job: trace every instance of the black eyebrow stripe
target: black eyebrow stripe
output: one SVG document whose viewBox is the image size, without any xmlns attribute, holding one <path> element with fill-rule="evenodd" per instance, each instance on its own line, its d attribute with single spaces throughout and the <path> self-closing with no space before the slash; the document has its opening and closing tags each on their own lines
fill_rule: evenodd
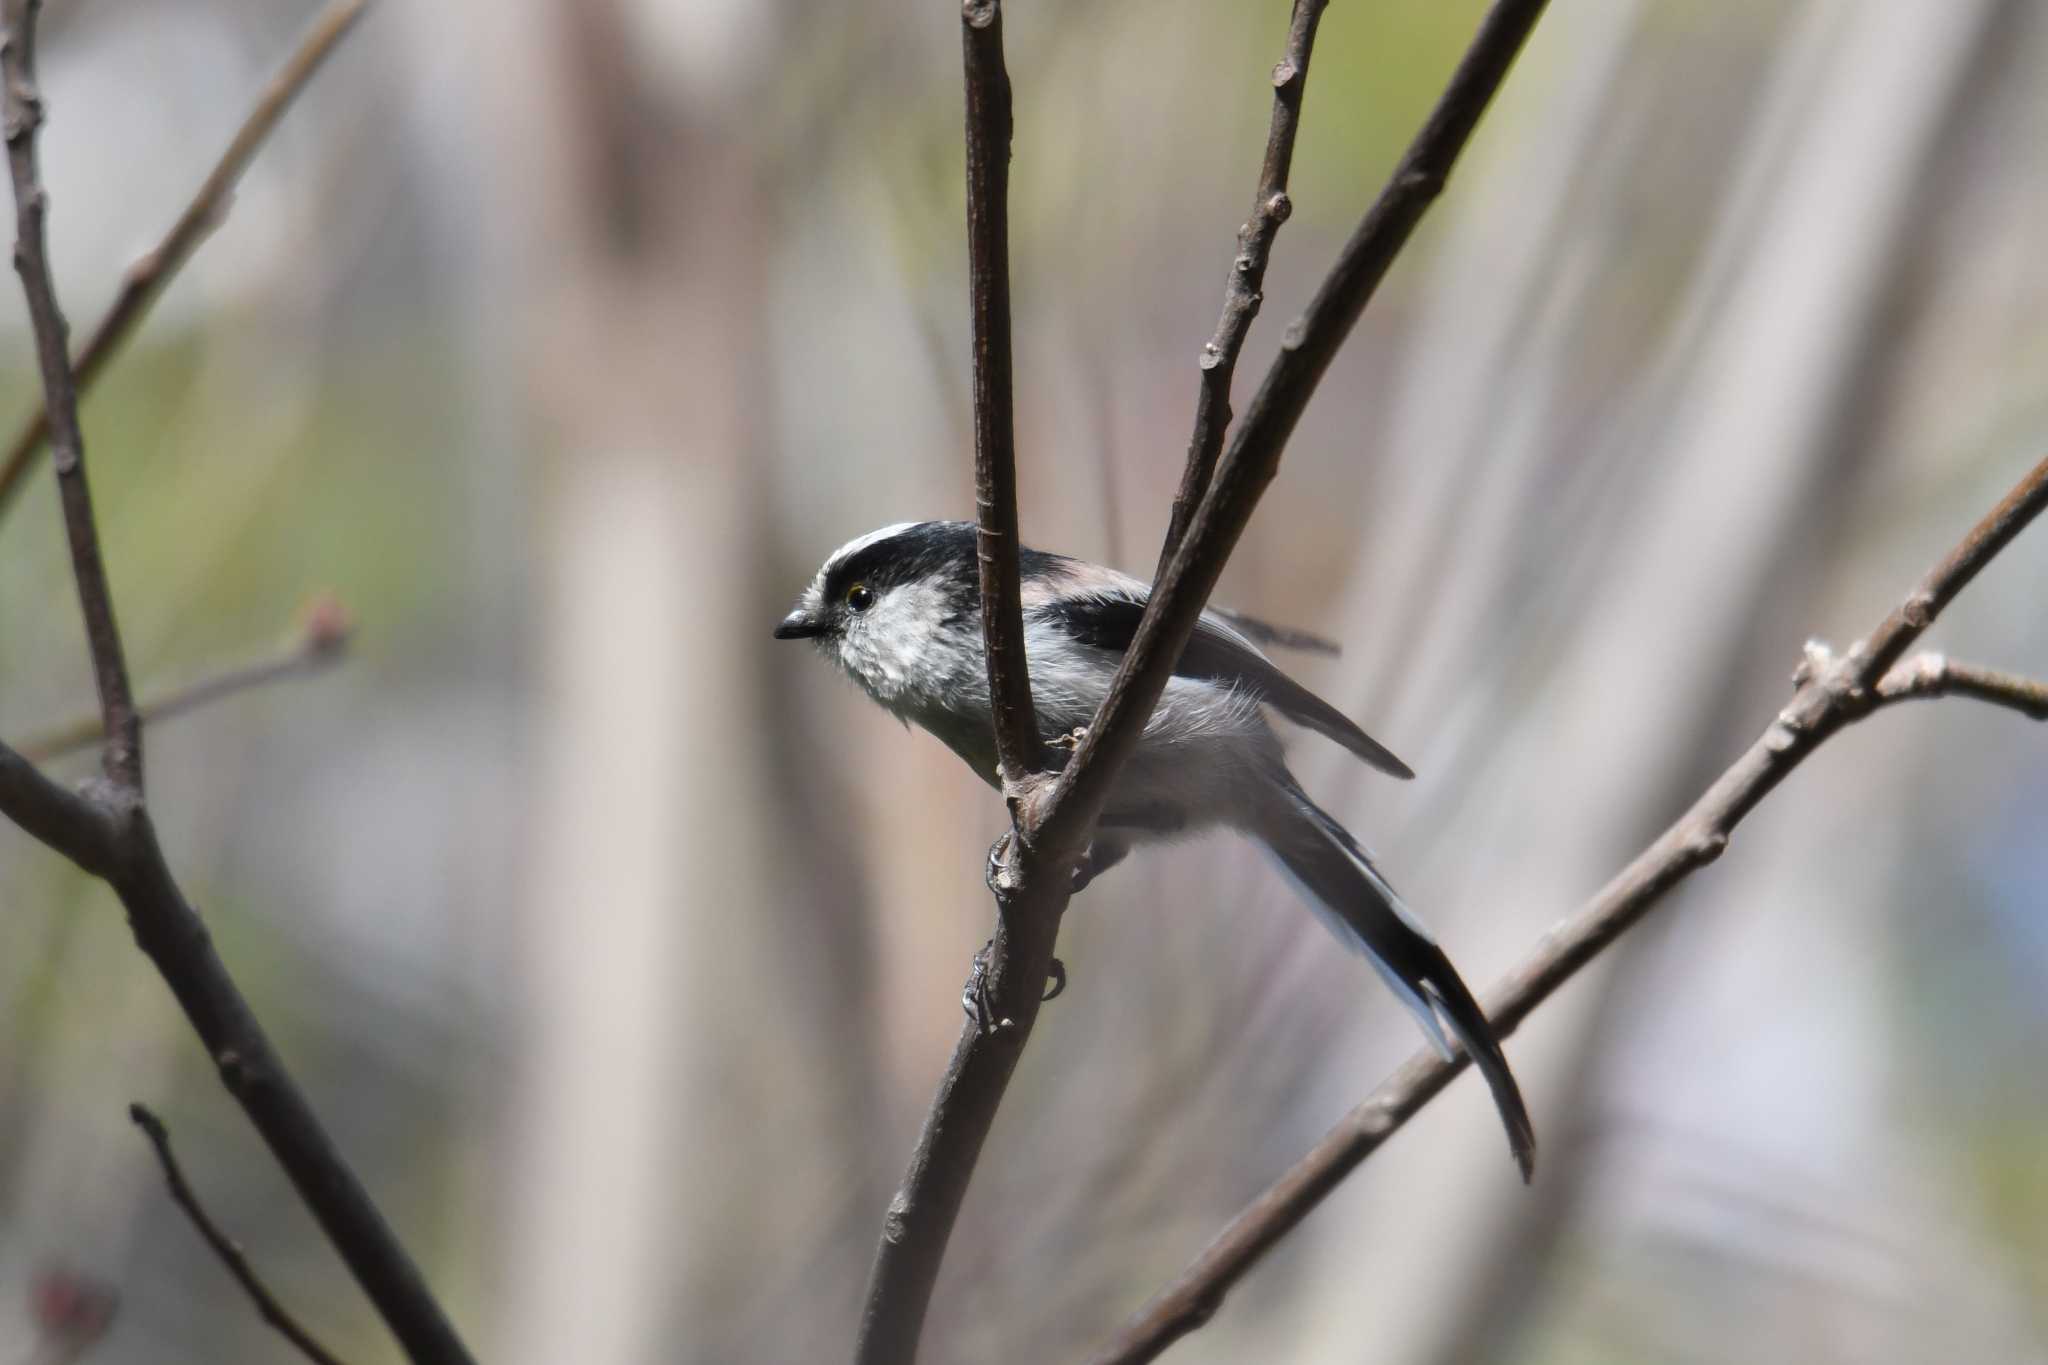
<svg viewBox="0 0 2048 1365">
<path fill-rule="evenodd" d="M 825 596 L 834 600 L 855 582 L 865 582 L 878 588 L 893 586 L 925 576 L 957 574 L 972 565 L 972 528 L 963 523 L 932 522 L 915 524 L 890 537 L 868 545 L 830 568 L 825 579 Z"/>
<path fill-rule="evenodd" d="M 880 589 L 929 578 L 978 592 L 978 572 L 975 562 L 976 529 L 972 523 L 953 521 L 916 523 L 887 538 L 867 545 L 828 569 L 823 589 L 826 600 L 836 600 L 858 581 Z M 1056 573 L 1071 560 L 1027 548 L 1020 549 L 1020 569 L 1026 579 Z"/>
</svg>

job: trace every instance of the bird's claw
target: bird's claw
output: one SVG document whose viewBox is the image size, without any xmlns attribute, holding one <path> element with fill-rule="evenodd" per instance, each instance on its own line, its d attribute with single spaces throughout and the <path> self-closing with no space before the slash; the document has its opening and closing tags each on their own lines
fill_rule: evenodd
<svg viewBox="0 0 2048 1365">
<path fill-rule="evenodd" d="M 990 845 L 985 866 L 985 882 L 991 894 L 999 897 L 1002 893 L 998 886 L 998 879 L 1003 869 L 1014 834 L 1014 827 L 1005 831 Z"/>
<path fill-rule="evenodd" d="M 992 938 L 973 956 L 969 978 L 963 989 L 961 1000 L 964 1012 L 978 1032 L 991 1037 L 1011 1021 L 997 1018 L 989 984 L 989 975 L 993 946 Z"/>
<path fill-rule="evenodd" d="M 963 989 L 961 1000 L 963 1011 L 979 1032 L 990 1037 L 1015 1024 L 1012 1020 L 997 1014 L 990 983 L 990 970 L 994 947 L 992 938 L 973 956 L 969 978 Z M 1041 997 L 1041 1003 L 1050 1001 L 1061 995 L 1067 987 L 1068 975 L 1063 962 L 1055 956 L 1049 963 L 1047 979 L 1050 984 Z"/>
</svg>

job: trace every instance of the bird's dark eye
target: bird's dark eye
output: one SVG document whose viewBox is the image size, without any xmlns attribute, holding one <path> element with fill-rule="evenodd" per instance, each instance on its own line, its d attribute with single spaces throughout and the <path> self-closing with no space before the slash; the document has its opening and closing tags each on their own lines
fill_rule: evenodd
<svg viewBox="0 0 2048 1365">
<path fill-rule="evenodd" d="M 850 609 L 857 613 L 866 611 L 875 603 L 875 593 L 863 583 L 855 583 L 847 591 L 845 600 Z"/>
</svg>

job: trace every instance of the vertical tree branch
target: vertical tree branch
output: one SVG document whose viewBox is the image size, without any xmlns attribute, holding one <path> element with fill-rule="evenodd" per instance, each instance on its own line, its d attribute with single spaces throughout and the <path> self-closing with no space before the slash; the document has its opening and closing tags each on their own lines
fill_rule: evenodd
<svg viewBox="0 0 2048 1365">
<path fill-rule="evenodd" d="M 78 417 L 77 392 L 66 347 L 66 330 L 49 271 L 46 235 L 47 196 L 40 183 L 37 161 L 37 134 L 44 114 L 35 71 L 35 24 L 40 0 L 7 0 L 0 42 L 0 80 L 4 80 L 4 128 L 17 213 L 16 271 L 21 277 L 32 322 L 65 525 L 102 715 L 105 773 L 114 784 L 139 798 L 144 784 L 139 726 L 95 526 Z"/>
<path fill-rule="evenodd" d="M 368 0 L 333 0 L 314 20 L 295 52 L 269 80 L 231 142 L 164 238 L 127 270 L 115 301 L 75 357 L 74 372 L 79 390 L 89 389 L 110 357 L 141 322 L 172 279 L 226 215 L 236 183 L 288 107 L 365 10 Z M 50 429 L 48 407 L 40 406 L 21 426 L 0 463 L 0 517 L 14 500 Z"/>
<path fill-rule="evenodd" d="M 998 755 L 1006 781 L 1019 782 L 1042 768 L 1025 656 L 1020 598 L 1007 210 L 1008 175 L 1013 124 L 1011 91 L 1003 56 L 999 0 L 966 0 L 962 13 L 965 101 L 967 206 L 973 362 L 972 386 L 981 613 Z"/>
<path fill-rule="evenodd" d="M 6 0 L 0 18 L 0 81 L 4 81 L 4 127 L 17 210 L 16 264 L 29 302 L 65 522 L 102 704 L 108 781 L 86 795 L 106 830 L 100 839 L 63 793 L 8 750 L 0 749 L 0 803 L 28 829 L 109 882 L 124 903 L 137 943 L 156 965 L 205 1045 L 224 1083 L 241 1105 L 413 1362 L 464 1365 L 471 1359 L 418 1270 L 314 1113 L 218 955 L 206 927 L 178 887 L 167 865 L 144 801 L 139 729 L 85 480 L 75 384 L 49 270 L 44 227 L 47 199 L 37 171 L 36 138 L 43 112 L 33 64 L 37 0 Z"/>
<path fill-rule="evenodd" d="M 1500 1037 L 1508 1037 L 1530 1013 L 1690 875 L 1720 857 L 1739 822 L 1831 735 L 1892 699 L 1880 685 L 1944 606 L 2048 504 L 2048 459 L 2041 460 L 1870 635 L 1838 657 L 1811 646 L 1793 698 L 1745 753 L 1704 792 L 1686 813 L 1579 910 L 1544 935 L 1534 952 L 1485 996 L 1485 1012 Z M 1172 1284 L 1131 1318 L 1094 1360 L 1096 1365 L 1131 1365 L 1150 1360 L 1213 1316 L 1227 1291 L 1351 1172 L 1447 1086 L 1466 1063 L 1425 1052 L 1413 1056 L 1301 1159 L 1244 1209 Z"/>
<path fill-rule="evenodd" d="M 1287 191 L 1292 156 L 1317 25 L 1329 0 L 1294 0 L 1284 53 L 1272 72 L 1274 99 L 1266 147 L 1251 213 L 1237 234 L 1238 250 L 1227 276 L 1223 310 L 1213 337 L 1202 349 L 1197 407 L 1181 484 L 1173 504 L 1155 576 L 1164 574 L 1209 486 L 1231 420 L 1230 393 L 1238 357 L 1263 301 L 1263 282 L 1275 237 L 1293 209 Z"/>
</svg>

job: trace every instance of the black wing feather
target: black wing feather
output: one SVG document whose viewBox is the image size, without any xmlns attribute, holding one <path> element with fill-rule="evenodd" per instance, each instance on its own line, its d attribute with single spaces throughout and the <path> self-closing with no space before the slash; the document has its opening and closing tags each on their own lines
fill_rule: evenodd
<svg viewBox="0 0 2048 1365">
<path fill-rule="evenodd" d="M 1176 676 L 1224 682 L 1253 693 L 1293 721 L 1336 741 L 1372 767 L 1402 779 L 1412 778 L 1413 770 L 1339 711 L 1282 672 L 1234 629 L 1207 613 L 1198 623 L 1175 669 Z M 1123 654 L 1133 641 L 1146 603 L 1140 586 L 1125 592 L 1064 594 L 1040 605 L 1037 610 L 1083 644 Z"/>
</svg>

